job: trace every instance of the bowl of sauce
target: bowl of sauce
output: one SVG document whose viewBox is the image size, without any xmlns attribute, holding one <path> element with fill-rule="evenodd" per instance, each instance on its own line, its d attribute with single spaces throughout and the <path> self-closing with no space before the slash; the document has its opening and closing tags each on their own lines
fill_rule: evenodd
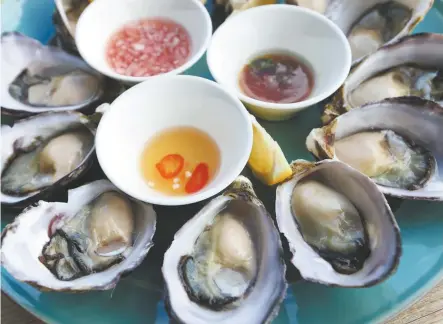
<svg viewBox="0 0 443 324">
<path fill-rule="evenodd" d="M 241 172 L 247 163 L 252 147 L 252 126 L 249 114 L 238 98 L 225 90 L 216 83 L 202 78 L 190 76 L 171 76 L 162 78 L 152 78 L 136 85 L 123 93 L 108 107 L 99 124 L 96 136 L 96 149 L 98 160 L 107 177 L 120 189 L 135 198 L 150 203 L 162 205 L 183 205 L 197 202 L 215 195 L 227 187 Z"/>
<path fill-rule="evenodd" d="M 173 196 L 181 196 L 196 193 L 200 191 L 213 181 L 220 167 L 220 151 L 216 142 L 209 134 L 195 127 L 183 126 L 176 126 L 161 131 L 148 140 L 142 154 L 141 161 L 141 169 L 145 180 L 150 187 L 165 194 Z"/>
<path fill-rule="evenodd" d="M 255 116 L 268 120 L 283 120 L 291 118 L 300 111 L 316 104 L 333 94 L 345 80 L 350 70 L 352 57 L 350 45 L 342 31 L 326 17 L 309 9 L 296 6 L 279 4 L 256 7 L 237 13 L 220 26 L 214 34 L 207 53 L 207 61 L 211 74 L 217 82 L 235 92 L 239 98 Z"/>
<path fill-rule="evenodd" d="M 240 73 L 239 80 L 240 89 L 246 95 L 257 100 L 274 103 L 294 103 L 302 101 L 309 97 L 314 86 L 314 80 L 311 68 L 306 64 L 300 61 L 295 55 L 280 53 L 273 53 L 259 56 L 253 59 L 245 65 Z"/>
<path fill-rule="evenodd" d="M 173 74 L 181 74 L 194 65 L 203 55 L 209 44 L 212 32 L 212 23 L 208 12 L 199 0 L 131 0 L 130 2 L 117 0 L 94 0 L 82 13 L 78 21 L 76 29 L 76 42 L 79 52 L 88 64 L 105 75 L 128 83 L 137 83 L 158 75 Z"/>
</svg>

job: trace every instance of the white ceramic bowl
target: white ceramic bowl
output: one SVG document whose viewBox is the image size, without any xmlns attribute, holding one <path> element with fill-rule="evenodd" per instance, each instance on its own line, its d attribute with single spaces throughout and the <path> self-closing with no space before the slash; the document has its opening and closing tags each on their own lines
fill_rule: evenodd
<svg viewBox="0 0 443 324">
<path fill-rule="evenodd" d="M 192 49 L 188 60 L 184 65 L 161 75 L 172 75 L 182 73 L 194 65 L 204 54 L 210 42 L 212 34 L 212 22 L 208 12 L 200 0 L 95 0 L 88 5 L 79 18 L 76 29 L 76 44 L 80 54 L 88 64 L 103 74 L 118 80 L 129 83 L 137 83 L 157 76 L 145 77 L 135 77 L 118 74 L 111 68 L 106 59 L 105 52 L 108 42 L 113 33 L 129 22 L 151 17 L 160 17 L 170 19 L 184 26 L 190 35 Z"/>
<path fill-rule="evenodd" d="M 96 149 L 98 160 L 107 177 L 120 189 L 135 198 L 147 202 L 160 205 L 183 205 L 197 202 L 217 194 L 229 185 L 241 172 L 247 163 L 252 147 L 252 126 L 250 115 L 239 100 L 216 83 L 202 78 L 191 76 L 165 76 L 150 79 L 131 88 L 123 93 L 108 107 L 99 124 L 96 136 Z M 171 197 L 154 190 L 148 186 L 141 173 L 141 155 L 147 141 L 161 130 L 175 126 L 192 126 L 204 131 L 212 137 L 218 145 L 221 155 L 221 163 L 218 172 L 212 181 L 199 192 L 185 196 Z"/>
<path fill-rule="evenodd" d="M 236 92 L 238 96 L 255 115 L 267 120 L 281 120 L 290 118 L 301 110 L 317 103 L 334 93 L 344 82 L 350 70 L 352 57 L 350 47 L 346 37 L 338 27 L 324 16 L 309 9 L 291 5 L 276 4 L 257 7 L 240 12 L 227 19 L 215 32 L 207 53 L 207 62 L 211 73 L 215 80 L 224 86 Z M 245 95 L 239 88 L 238 77 L 243 67 L 253 58 L 274 51 L 292 52 L 310 65 L 314 79 L 314 87 L 311 94 L 306 100 L 288 104 L 270 103 L 254 99 Z"/>
</svg>

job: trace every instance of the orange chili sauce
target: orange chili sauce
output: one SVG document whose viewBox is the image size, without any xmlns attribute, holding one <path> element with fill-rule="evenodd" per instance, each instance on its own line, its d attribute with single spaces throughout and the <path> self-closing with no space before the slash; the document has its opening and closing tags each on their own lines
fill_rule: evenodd
<svg viewBox="0 0 443 324">
<path fill-rule="evenodd" d="M 201 190 L 211 182 L 216 174 L 220 166 L 220 151 L 215 141 L 205 132 L 193 127 L 180 126 L 166 129 L 157 134 L 147 142 L 141 156 L 141 171 L 145 180 L 150 187 L 162 193 L 172 196 L 189 195 L 185 189 L 186 185 L 191 178 L 194 170 L 199 163 L 206 163 L 208 167 L 208 180 Z M 183 167 L 177 175 L 170 179 L 165 179 L 160 172 L 156 165 L 166 156 L 177 153 L 182 156 L 184 160 Z"/>
</svg>

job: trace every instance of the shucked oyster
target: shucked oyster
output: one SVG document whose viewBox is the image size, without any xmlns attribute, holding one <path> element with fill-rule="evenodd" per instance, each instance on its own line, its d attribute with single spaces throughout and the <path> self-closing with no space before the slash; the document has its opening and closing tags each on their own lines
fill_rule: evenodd
<svg viewBox="0 0 443 324">
<path fill-rule="evenodd" d="M 401 241 L 398 227 L 394 217 L 383 195 L 370 179 L 341 162 L 329 160 L 316 163 L 300 160 L 293 162 L 294 176 L 277 188 L 276 205 L 276 216 L 279 229 L 287 238 L 293 257 L 291 261 L 305 279 L 329 285 L 348 287 L 367 287 L 381 282 L 394 272 L 398 264 L 401 253 Z"/>
<path fill-rule="evenodd" d="M 224 194 L 214 199 L 176 233 L 174 240 L 165 255 L 162 270 L 167 290 L 167 306 L 171 316 L 181 322 L 197 324 L 210 323 L 268 323 L 276 314 L 284 296 L 287 285 L 285 279 L 285 265 L 282 258 L 282 249 L 278 233 L 269 215 L 263 205 L 257 198 L 248 179 L 240 176 Z"/>
<path fill-rule="evenodd" d="M 16 218 L 14 222 L 6 227 L 2 234 L 2 264 L 10 274 L 18 280 L 27 282 L 45 290 L 73 291 L 104 290 L 113 288 L 117 283 L 121 275 L 134 269 L 144 258 L 152 245 L 152 239 L 156 226 L 156 215 L 151 205 L 132 200 L 121 192 L 107 180 L 99 180 L 69 191 L 68 203 L 49 203 L 41 201 L 35 206 L 28 208 Z"/>
<path fill-rule="evenodd" d="M 322 120 L 326 124 L 339 115 L 367 103 L 393 97 L 408 96 L 416 96 L 435 101 L 443 105 L 443 54 L 443 35 L 427 33 L 423 33 L 405 37 L 392 44 L 383 47 L 369 56 L 353 69 L 344 84 L 336 93 L 330 103 L 326 105 Z"/>
<path fill-rule="evenodd" d="M 43 248 L 42 255 L 40 261 L 45 264 L 59 280 L 72 280 L 78 277 L 101 271 L 113 265 L 122 261 L 132 244 L 132 234 L 134 230 L 134 224 L 133 213 L 130 201 L 120 193 L 109 191 L 100 195 L 83 207 L 70 219 L 58 228 L 57 218 L 49 231 L 50 240 Z"/>
<path fill-rule="evenodd" d="M 358 109 L 352 110 L 340 116 L 324 127 L 312 130 L 306 141 L 307 149 L 320 159 L 336 159 L 344 162 L 370 177 L 377 184 L 383 193 L 401 198 L 429 200 L 443 200 L 443 108 L 436 103 L 415 97 L 399 97 L 368 104 Z"/>
<path fill-rule="evenodd" d="M 92 69 L 83 61 L 79 58 L 68 54 L 57 48 L 45 46 L 34 40 L 18 33 L 3 33 L 1 39 L 2 52 L 1 61 L 2 76 L 1 83 L 2 113 L 20 116 L 24 116 L 52 110 L 79 110 L 88 108 L 103 96 L 104 78 Z"/>
<path fill-rule="evenodd" d="M 367 55 L 375 51 L 382 46 L 410 33 L 432 7 L 434 0 L 366 0 L 362 1 L 348 0 L 287 0 L 288 3 L 292 3 L 315 10 L 323 14 L 333 21 L 347 36 L 351 46 L 353 61 L 354 65 Z"/>
<path fill-rule="evenodd" d="M 88 169 L 92 162 L 94 147 L 95 126 L 82 114 L 74 112 L 62 112 L 56 113 L 50 112 L 23 119 L 15 123 L 13 127 L 2 125 L 1 186 L 1 203 L 9 205 L 22 206 L 38 199 L 43 194 L 63 186 L 76 179 Z"/>
</svg>

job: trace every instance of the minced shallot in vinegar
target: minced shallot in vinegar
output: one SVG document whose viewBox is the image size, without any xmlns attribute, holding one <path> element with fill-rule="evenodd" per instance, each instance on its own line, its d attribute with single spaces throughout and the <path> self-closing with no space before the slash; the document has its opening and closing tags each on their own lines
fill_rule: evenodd
<svg viewBox="0 0 443 324">
<path fill-rule="evenodd" d="M 186 29 L 181 25 L 171 20 L 164 18 L 147 18 L 130 23 L 124 26 L 111 36 L 110 40 L 107 46 L 106 53 L 107 60 L 113 70 L 119 74 L 138 77 L 155 75 L 168 72 L 182 66 L 187 60 L 191 51 L 191 41 L 190 36 Z"/>
</svg>

